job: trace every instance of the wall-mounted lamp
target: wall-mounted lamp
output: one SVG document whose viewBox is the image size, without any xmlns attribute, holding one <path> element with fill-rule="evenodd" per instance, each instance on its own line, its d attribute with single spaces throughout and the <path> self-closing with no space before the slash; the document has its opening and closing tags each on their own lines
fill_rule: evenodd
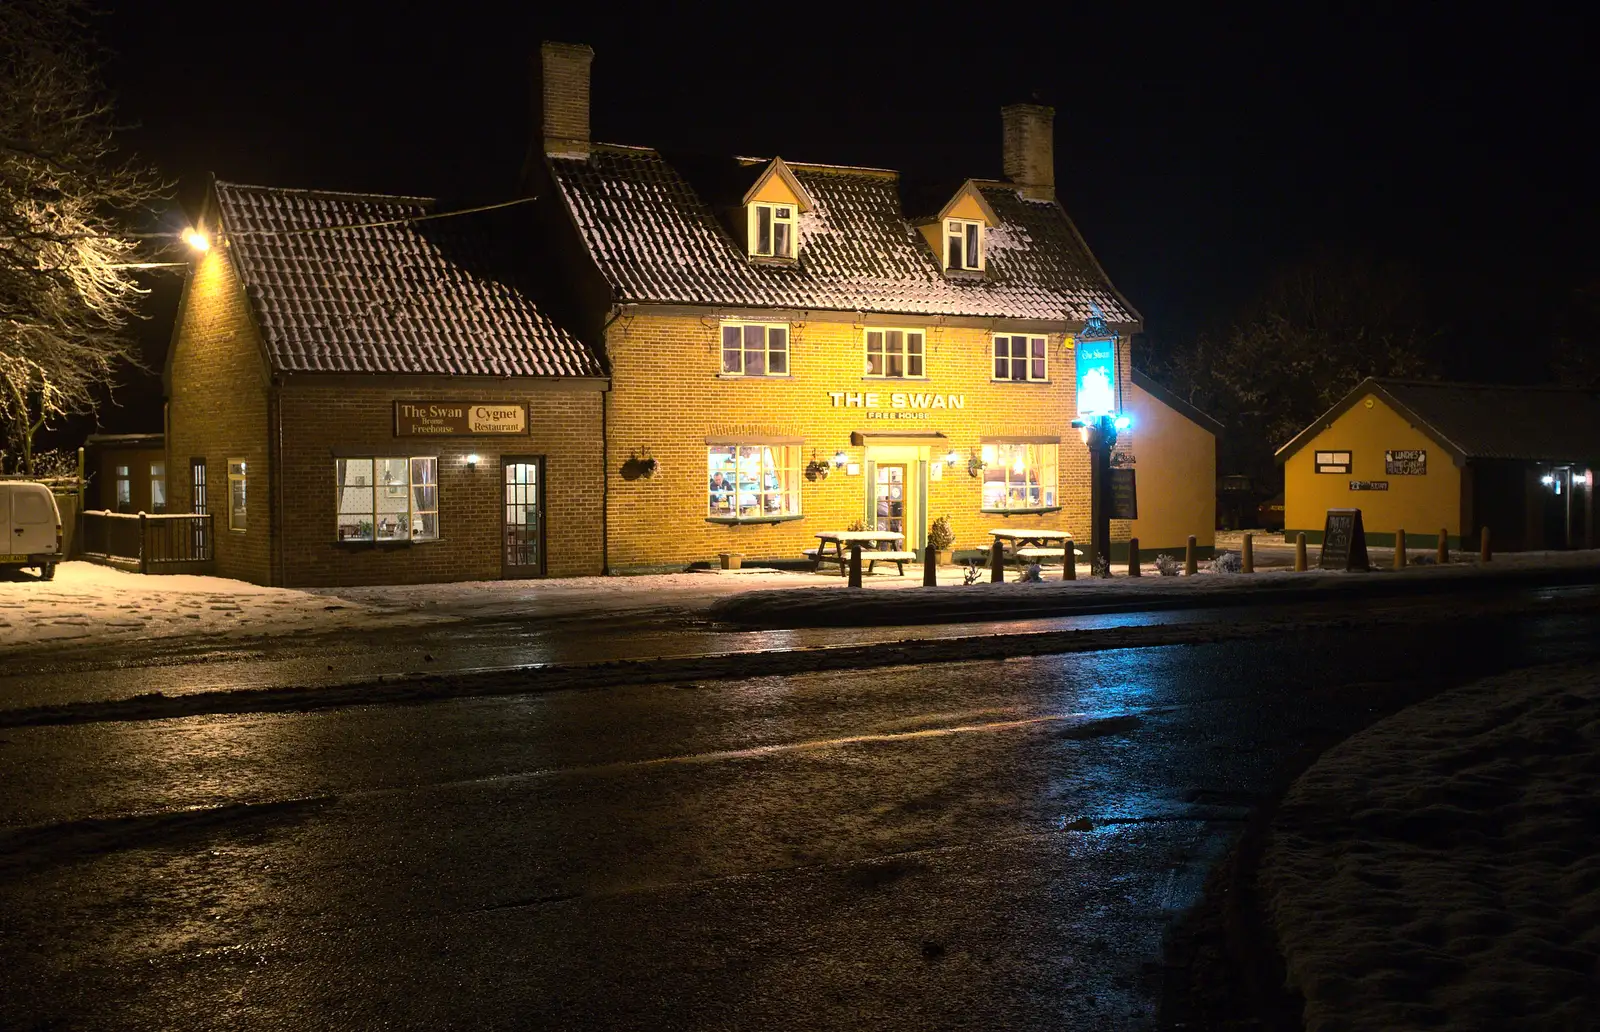
<svg viewBox="0 0 1600 1032">
<path fill-rule="evenodd" d="M 478 464 L 480 460 L 480 456 L 476 453 L 471 453 L 465 456 L 466 463 L 470 471 L 475 472 Z"/>
<path fill-rule="evenodd" d="M 204 234 L 194 227 L 189 227 L 182 233 L 182 239 L 192 250 L 198 253 L 204 253 L 210 248 L 209 240 Z"/>
<path fill-rule="evenodd" d="M 954 468 L 959 461 L 959 457 L 957 451 L 953 449 L 946 453 L 943 460 L 947 468 Z"/>
<path fill-rule="evenodd" d="M 832 461 L 835 468 L 841 468 L 845 466 L 848 460 L 847 454 L 842 449 L 834 454 Z"/>
<path fill-rule="evenodd" d="M 1552 486 L 1555 482 L 1555 476 L 1547 474 L 1540 478 L 1541 483 L 1546 486 Z"/>
</svg>

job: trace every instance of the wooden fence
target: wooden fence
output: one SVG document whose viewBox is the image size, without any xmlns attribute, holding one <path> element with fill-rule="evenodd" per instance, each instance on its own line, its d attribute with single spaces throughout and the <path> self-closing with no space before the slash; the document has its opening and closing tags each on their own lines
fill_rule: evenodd
<svg viewBox="0 0 1600 1032">
<path fill-rule="evenodd" d="M 206 514 L 124 514 L 107 511 L 90 511 L 83 514 L 82 554 L 88 559 L 143 573 L 211 573 L 214 568 L 213 537 L 213 515 Z"/>
</svg>

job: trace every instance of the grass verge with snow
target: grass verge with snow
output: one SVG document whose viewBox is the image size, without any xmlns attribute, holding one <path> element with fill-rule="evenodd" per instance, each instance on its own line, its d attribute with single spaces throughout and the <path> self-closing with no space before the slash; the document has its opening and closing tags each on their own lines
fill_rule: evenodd
<svg viewBox="0 0 1600 1032">
<path fill-rule="evenodd" d="M 1307 1032 L 1353 1029 L 1592 1029 L 1600 999 L 1600 755 L 1600 665 L 1529 669 L 1458 688 L 1395 715 L 1333 748 L 1294 784 L 1275 819 L 1260 876 L 1263 898 L 1284 955 L 1289 981 L 1304 997 Z"/>
</svg>

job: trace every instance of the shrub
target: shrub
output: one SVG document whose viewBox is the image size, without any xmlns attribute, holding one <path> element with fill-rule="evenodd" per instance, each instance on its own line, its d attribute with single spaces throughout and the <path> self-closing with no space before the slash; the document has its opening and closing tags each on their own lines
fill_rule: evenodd
<svg viewBox="0 0 1600 1032">
<path fill-rule="evenodd" d="M 1179 564 L 1177 558 L 1167 553 L 1161 553 L 1155 560 L 1156 569 L 1161 576 L 1177 576 L 1179 568 Z"/>
<path fill-rule="evenodd" d="M 933 520 L 930 526 L 927 541 L 927 548 L 942 552 L 948 550 L 953 545 L 954 539 L 948 515 Z"/>
<path fill-rule="evenodd" d="M 969 560 L 966 565 L 964 576 L 964 584 L 967 585 L 978 583 L 983 572 L 976 560 Z"/>
<path fill-rule="evenodd" d="M 1042 582 L 1042 571 L 1039 563 L 1030 563 L 1024 568 L 1021 578 L 1022 582 Z"/>
<path fill-rule="evenodd" d="M 1110 571 L 1110 565 L 1108 559 L 1099 555 L 1095 555 L 1091 560 L 1091 576 L 1099 578 L 1108 578 L 1111 576 Z"/>
<path fill-rule="evenodd" d="M 849 532 L 862 532 L 867 529 L 863 520 L 858 518 L 850 523 L 846 529 Z"/>
<path fill-rule="evenodd" d="M 1237 574 L 1242 571 L 1242 555 L 1228 550 L 1214 557 L 1211 563 L 1211 573 Z"/>
</svg>

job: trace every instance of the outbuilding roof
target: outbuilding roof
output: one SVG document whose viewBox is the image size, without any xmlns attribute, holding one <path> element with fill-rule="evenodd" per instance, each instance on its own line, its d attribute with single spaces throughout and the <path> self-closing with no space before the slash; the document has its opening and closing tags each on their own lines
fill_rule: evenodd
<svg viewBox="0 0 1600 1032">
<path fill-rule="evenodd" d="M 593 260 L 609 284 L 615 302 L 961 316 L 1084 322 L 1098 305 L 1108 323 L 1133 325 L 1141 318 L 1111 284 L 1062 208 L 1056 202 L 1023 200 L 1015 185 L 979 180 L 976 185 L 1001 222 L 988 230 L 985 275 L 946 277 L 936 255 L 902 210 L 899 175 L 884 170 L 787 163 L 815 205 L 800 216 L 798 260 L 791 264 L 752 263 L 718 214 L 739 199 L 723 185 L 741 179 L 710 161 L 671 161 L 653 149 L 595 145 L 587 158 L 550 156 L 552 175 Z"/>
<path fill-rule="evenodd" d="M 1600 458 L 1600 391 L 1544 386 L 1528 387 L 1377 378 L 1368 378 L 1276 453 L 1278 463 L 1286 461 L 1338 417 L 1369 394 L 1377 396 L 1461 461 L 1472 459 L 1501 459 L 1543 462 L 1590 461 Z"/>
<path fill-rule="evenodd" d="M 1168 407 L 1214 435 L 1221 435 L 1226 427 L 1219 421 L 1190 404 L 1137 368 L 1132 368 L 1130 374 L 1132 383 Z"/>
<path fill-rule="evenodd" d="M 291 372 L 570 377 L 603 377 L 601 361 L 578 338 L 546 316 L 530 296 L 519 267 L 501 246 L 506 210 L 431 219 L 437 203 L 429 198 L 301 190 L 216 182 L 215 193 L 229 255 L 237 268 L 273 368 Z"/>
</svg>

